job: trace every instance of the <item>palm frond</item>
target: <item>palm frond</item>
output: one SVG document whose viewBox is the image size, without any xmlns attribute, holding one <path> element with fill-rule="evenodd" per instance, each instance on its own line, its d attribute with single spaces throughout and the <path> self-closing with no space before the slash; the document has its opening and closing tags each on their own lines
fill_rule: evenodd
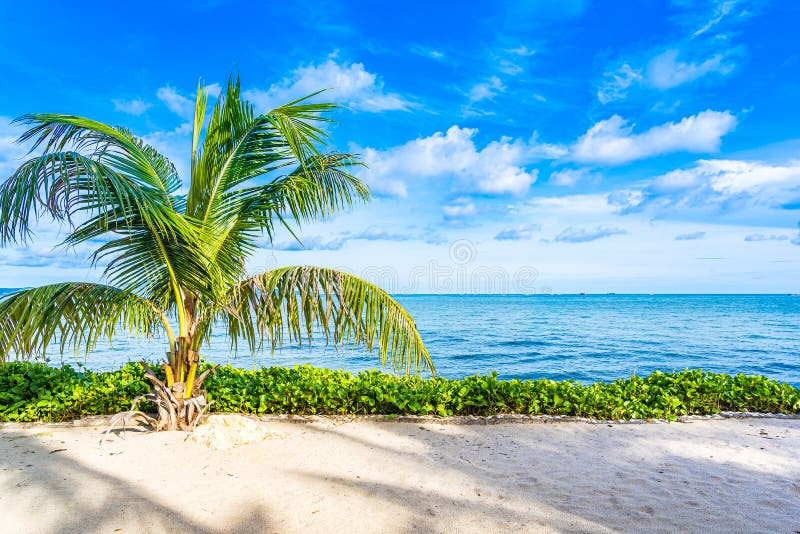
<svg viewBox="0 0 800 534">
<path fill-rule="evenodd" d="M 73 246 L 90 241 L 102 243 L 92 256 L 96 260 L 101 258 L 110 262 L 106 272 L 112 283 L 127 291 L 136 292 L 161 303 L 165 294 L 179 292 L 179 285 L 196 292 L 215 279 L 207 275 L 212 270 L 203 254 L 199 226 L 183 214 L 184 201 L 176 195 L 181 183 L 173 164 L 154 149 L 124 129 L 69 115 L 40 114 L 24 116 L 21 121 L 32 126 L 19 139 L 33 141 L 34 149 L 43 148 L 45 153 L 26 162 L 0 188 L 0 237 L 4 242 L 24 240 L 28 235 L 33 221 L 45 214 L 69 223 L 72 230 L 62 244 Z"/>
<path fill-rule="evenodd" d="M 433 363 L 410 314 L 386 292 L 371 283 L 345 272 L 319 267 L 299 266 L 280 268 L 256 275 L 242 282 L 233 289 L 227 300 L 216 308 L 216 316 L 227 323 L 228 333 L 233 343 L 243 338 L 253 351 L 259 349 L 266 338 L 273 350 L 288 342 L 301 343 L 321 336 L 327 343 L 339 344 L 350 343 L 364 346 L 371 351 L 376 347 L 382 365 L 390 362 L 395 372 L 427 369 L 436 372 Z M 204 323 L 210 328 L 211 316 Z"/>
<path fill-rule="evenodd" d="M 349 167 L 360 164 L 352 155 L 337 153 L 328 153 L 314 156 L 288 174 L 280 177 L 265 185 L 241 189 L 227 193 L 221 199 L 214 219 L 206 226 L 205 249 L 207 256 L 218 264 L 222 272 L 228 273 L 237 280 L 244 274 L 244 260 L 256 248 L 258 239 L 264 234 L 272 241 L 276 225 L 282 224 L 295 236 L 292 222 L 310 221 L 331 215 L 352 205 L 359 200 L 366 201 L 371 197 L 365 184 L 348 172 Z"/>
<path fill-rule="evenodd" d="M 44 357 L 48 348 L 52 345 L 58 346 L 62 357 L 67 349 L 73 349 L 76 355 L 83 350 L 87 355 L 101 338 L 111 339 L 120 330 L 151 338 L 160 328 L 164 329 L 169 337 L 173 337 L 164 313 L 147 300 L 135 294 L 106 285 L 80 282 L 70 282 L 43 286 L 14 292 L 0 299 L 0 361 L 4 361 L 12 353 L 19 359 Z"/>
<path fill-rule="evenodd" d="M 141 186 L 149 186 L 161 190 L 166 195 L 175 193 L 181 184 L 174 166 L 169 160 L 124 128 L 116 128 L 100 122 L 78 116 L 59 114 L 27 114 L 14 121 L 31 127 L 19 137 L 19 142 L 33 141 L 32 153 L 42 146 L 44 153 L 63 152 L 69 147 L 113 168 L 136 182 Z"/>
<path fill-rule="evenodd" d="M 241 98 L 239 79 L 230 78 L 226 93 L 219 98 L 210 118 L 202 151 L 194 168 L 187 206 L 187 213 L 204 221 L 214 217 L 218 206 L 227 193 L 236 189 L 249 180 L 273 173 L 284 167 L 295 165 L 304 165 L 319 153 L 318 145 L 324 145 L 328 134 L 315 124 L 332 120 L 323 115 L 337 107 L 333 104 L 312 104 L 303 102 L 312 95 L 275 109 L 264 115 L 257 116 L 252 105 Z"/>
</svg>

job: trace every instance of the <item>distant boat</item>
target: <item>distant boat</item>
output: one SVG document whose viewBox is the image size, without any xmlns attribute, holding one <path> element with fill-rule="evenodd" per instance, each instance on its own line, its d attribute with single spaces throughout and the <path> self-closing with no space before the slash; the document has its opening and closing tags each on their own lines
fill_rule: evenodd
<svg viewBox="0 0 800 534">
<path fill-rule="evenodd" d="M 586 293 L 585 292 L 581 292 L 580 295 L 586 295 Z"/>
</svg>

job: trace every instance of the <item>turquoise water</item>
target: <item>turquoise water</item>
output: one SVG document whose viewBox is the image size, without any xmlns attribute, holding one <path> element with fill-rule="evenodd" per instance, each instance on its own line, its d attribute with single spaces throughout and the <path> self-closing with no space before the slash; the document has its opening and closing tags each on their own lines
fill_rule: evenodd
<svg viewBox="0 0 800 534">
<path fill-rule="evenodd" d="M 675 295 L 431 296 L 423 295 L 396 297 L 414 315 L 440 375 L 450 378 L 497 371 L 501 378 L 533 378 L 573 379 L 585 382 L 604 381 L 657 370 L 668 371 L 699 367 L 716 372 L 762 374 L 800 387 L 800 297 L 784 295 Z M 288 347 L 279 352 L 252 355 L 244 351 L 232 358 L 224 337 L 215 337 L 203 355 L 211 361 L 243 367 L 304 364 L 357 371 L 378 366 L 376 357 L 363 351 L 320 346 Z M 112 369 L 129 360 L 156 359 L 163 355 L 163 344 L 123 338 L 112 347 L 103 345 L 85 361 L 89 368 Z"/>
</svg>

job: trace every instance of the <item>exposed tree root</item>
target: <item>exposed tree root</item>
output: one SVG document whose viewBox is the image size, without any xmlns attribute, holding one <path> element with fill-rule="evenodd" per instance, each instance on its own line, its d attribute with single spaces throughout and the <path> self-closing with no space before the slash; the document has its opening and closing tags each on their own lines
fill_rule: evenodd
<svg viewBox="0 0 800 534">
<path fill-rule="evenodd" d="M 100 443 L 106 440 L 109 433 L 121 424 L 123 433 L 129 424 L 138 419 L 150 426 L 153 431 L 158 432 L 162 430 L 175 430 L 192 431 L 206 416 L 208 410 L 213 403 L 206 400 L 205 390 L 200 387 L 213 368 L 202 373 L 193 383 L 191 395 L 186 396 L 186 384 L 182 382 L 174 382 L 171 387 L 157 377 L 147 363 L 142 362 L 146 376 L 152 384 L 153 388 L 149 393 L 138 397 L 134 400 L 129 411 L 119 413 L 113 416 L 105 433 Z M 157 416 L 153 417 L 139 410 L 138 406 L 141 401 L 148 401 L 156 404 Z"/>
</svg>

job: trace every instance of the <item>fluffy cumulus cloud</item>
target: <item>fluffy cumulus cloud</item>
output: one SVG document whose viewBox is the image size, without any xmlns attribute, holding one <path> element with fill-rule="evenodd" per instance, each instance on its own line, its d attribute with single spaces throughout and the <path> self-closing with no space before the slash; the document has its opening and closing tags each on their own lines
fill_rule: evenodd
<svg viewBox="0 0 800 534">
<path fill-rule="evenodd" d="M 800 161 L 791 161 L 781 164 L 758 161 L 720 159 L 716 160 L 698 160 L 690 167 L 673 170 L 634 187 L 615 191 L 608 195 L 608 202 L 622 214 L 644 213 L 659 219 L 675 217 L 723 217 L 731 222 L 758 221 L 759 226 L 767 222 L 774 225 L 793 223 L 794 200 L 800 187 Z M 747 241 L 784 240 L 754 231 Z"/>
<path fill-rule="evenodd" d="M 287 77 L 266 89 L 251 89 L 244 92 L 245 97 L 252 101 L 260 112 L 264 112 L 296 99 L 324 89 L 330 89 L 324 95 L 325 99 L 346 105 L 355 110 L 370 112 L 379 112 L 395 110 L 408 111 L 416 106 L 398 94 L 385 91 L 383 81 L 375 74 L 368 71 L 362 63 L 338 63 L 333 57 L 322 63 L 298 67 Z"/>
<path fill-rule="evenodd" d="M 611 165 L 622 164 L 649 157 L 676 152 L 714 152 L 720 149 L 721 138 L 735 128 L 737 120 L 731 113 L 707 110 L 698 114 L 683 118 L 679 123 L 671 122 L 653 127 L 642 133 L 634 133 L 634 126 L 619 115 L 615 115 L 592 126 L 572 147 L 572 159 L 580 162 Z"/>
<path fill-rule="evenodd" d="M 152 105 L 152 104 L 146 102 L 139 98 L 130 100 L 118 99 L 113 99 L 114 109 L 121 112 L 135 116 L 139 116 L 145 113 Z"/>
<path fill-rule="evenodd" d="M 683 241 L 700 240 L 704 239 L 707 233 L 703 231 L 698 231 L 696 232 L 687 233 L 683 234 L 680 234 L 675 237 L 675 240 L 679 241 Z"/>
<path fill-rule="evenodd" d="M 535 232 L 541 230 L 538 225 L 525 224 L 509 228 L 504 229 L 497 233 L 494 237 L 495 240 L 504 241 L 510 241 L 527 240 L 532 238 L 534 233 Z"/>
<path fill-rule="evenodd" d="M 725 55 L 719 53 L 699 62 L 684 62 L 679 60 L 679 49 L 670 49 L 653 58 L 647 66 L 647 81 L 649 85 L 661 90 L 670 89 L 698 79 L 708 74 L 714 73 L 722 75 L 726 75 L 732 72 L 735 66 Z"/>
<path fill-rule="evenodd" d="M 652 196 L 670 199 L 672 203 L 686 205 L 720 203 L 732 198 L 741 200 L 754 199 L 759 203 L 771 207 L 780 207 L 781 200 L 791 196 L 800 185 L 800 161 L 779 165 L 753 161 L 719 159 L 717 160 L 699 160 L 693 167 L 671 171 L 655 179 L 647 190 Z"/>
<path fill-rule="evenodd" d="M 384 150 L 356 147 L 355 151 L 362 154 L 369 167 L 360 174 L 377 192 L 402 197 L 407 195 L 408 183 L 417 180 L 451 182 L 454 190 L 495 194 L 523 195 L 537 179 L 538 170 L 526 168 L 530 163 L 542 159 L 559 157 L 565 154 L 565 150 L 557 146 L 538 143 L 535 136 L 527 141 L 505 137 L 492 141 L 482 148 L 477 147 L 474 140 L 478 130 L 453 126 L 445 132 L 437 132 L 430 136 L 413 140 L 401 145 Z"/>
</svg>

